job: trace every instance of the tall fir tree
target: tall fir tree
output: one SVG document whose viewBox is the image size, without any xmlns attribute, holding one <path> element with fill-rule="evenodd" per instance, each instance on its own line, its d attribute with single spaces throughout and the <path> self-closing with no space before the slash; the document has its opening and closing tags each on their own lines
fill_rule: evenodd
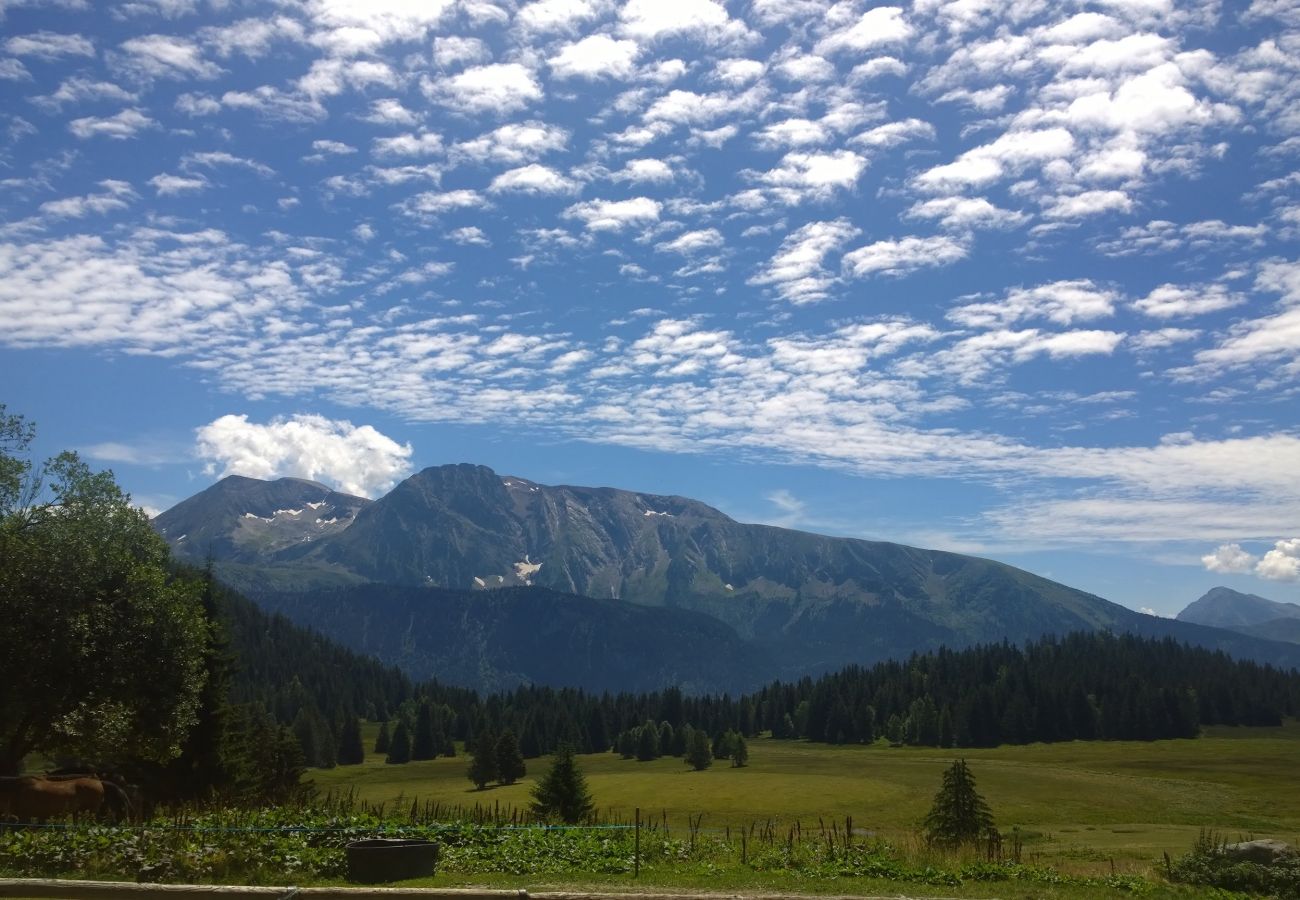
<svg viewBox="0 0 1300 900">
<path fill-rule="evenodd" d="M 432 704 L 426 700 L 420 703 L 418 708 L 414 734 L 412 742 L 412 760 L 428 760 L 436 757 L 439 749 L 434 723 Z"/>
<path fill-rule="evenodd" d="M 410 732 L 404 719 L 399 719 L 390 741 L 388 753 L 385 762 L 391 764 L 404 764 L 410 762 L 412 750 Z"/>
<path fill-rule="evenodd" d="M 467 772 L 467 777 L 480 790 L 485 789 L 487 785 L 498 778 L 496 755 L 496 740 L 489 730 L 483 729 L 477 734 L 474 740 Z"/>
<path fill-rule="evenodd" d="M 975 842 L 994 830 L 994 820 L 988 804 L 976 789 L 975 780 L 964 759 L 958 759 L 945 771 L 940 789 L 935 796 L 930 810 L 923 821 L 923 828 L 928 842 L 937 846 L 954 846 Z"/>
<path fill-rule="evenodd" d="M 526 765 L 522 756 L 517 738 L 510 729 L 506 729 L 497 740 L 495 748 L 496 768 L 496 778 L 502 784 L 509 785 L 513 784 L 526 775 Z"/>
<path fill-rule="evenodd" d="M 594 802 L 583 775 L 576 762 L 572 748 L 563 745 L 557 751 L 552 767 L 533 789 L 531 809 L 533 815 L 540 819 L 575 824 L 588 820 L 594 812 Z"/>
<path fill-rule="evenodd" d="M 374 746 L 374 753 L 388 754 L 390 748 L 391 738 L 388 721 L 381 722 Z"/>
<path fill-rule="evenodd" d="M 359 718 L 352 716 L 347 716 L 343 722 L 343 726 L 340 730 L 339 746 L 337 752 L 337 761 L 339 765 L 357 765 L 365 762 L 365 753 Z"/>
</svg>

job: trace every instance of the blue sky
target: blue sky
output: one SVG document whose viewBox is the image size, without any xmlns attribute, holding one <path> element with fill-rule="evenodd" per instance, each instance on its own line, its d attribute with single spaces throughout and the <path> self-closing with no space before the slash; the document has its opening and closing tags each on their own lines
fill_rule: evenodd
<svg viewBox="0 0 1300 900">
<path fill-rule="evenodd" d="M 621 5 L 592 0 L 131 0 L 109 4 L 0 0 L 0 401 L 38 423 L 41 453 L 72 446 L 107 468 L 149 509 L 162 509 L 227 473 L 303 475 L 373 497 L 421 466 L 468 460 L 543 482 L 609 485 L 698 497 L 743 520 L 950 549 L 999 558 L 1136 607 L 1171 614 L 1218 582 L 1280 600 L 1300 601 L 1300 260 L 1300 2 L 925 0 L 901 6 L 818 0 L 637 0 Z"/>
</svg>

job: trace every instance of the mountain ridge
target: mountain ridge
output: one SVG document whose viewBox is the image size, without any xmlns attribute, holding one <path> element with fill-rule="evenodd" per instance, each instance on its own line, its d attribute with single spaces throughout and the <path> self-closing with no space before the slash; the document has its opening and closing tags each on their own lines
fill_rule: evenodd
<svg viewBox="0 0 1300 900">
<path fill-rule="evenodd" d="M 377 500 L 319 496 L 323 486 L 297 481 L 261 482 L 277 502 L 336 504 L 349 516 L 304 535 L 305 517 L 278 513 L 268 520 L 241 510 L 257 484 L 227 479 L 154 520 L 172 536 L 185 514 L 198 518 L 206 506 L 211 529 L 228 540 L 209 540 L 223 578 L 254 595 L 355 587 L 368 583 L 469 592 L 515 587 L 703 614 L 717 620 L 758 651 L 778 661 L 780 674 L 793 676 L 934 649 L 1003 641 L 1021 642 L 1049 634 L 1103 630 L 1165 635 L 1279 664 L 1300 665 L 1295 645 L 1277 644 L 1190 623 L 1153 619 L 1102 598 L 992 560 L 935 550 L 741 523 L 697 500 L 604 487 L 549 486 L 472 464 L 426 467 Z M 200 546 L 168 538 L 179 554 L 196 553 Z M 477 628 L 497 622 L 483 610 Z"/>
</svg>

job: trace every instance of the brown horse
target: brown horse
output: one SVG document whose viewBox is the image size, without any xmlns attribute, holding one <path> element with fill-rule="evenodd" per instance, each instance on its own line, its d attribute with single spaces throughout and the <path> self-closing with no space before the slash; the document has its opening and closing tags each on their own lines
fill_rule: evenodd
<svg viewBox="0 0 1300 900">
<path fill-rule="evenodd" d="M 20 776 L 11 778 L 0 778 L 0 815 L 14 815 L 21 821 L 34 820 L 43 824 L 49 819 L 71 815 L 75 821 L 85 814 L 93 816 L 99 813 L 108 796 L 111 812 L 119 819 L 129 812 L 125 794 L 117 785 L 92 777 L 67 777 L 47 778 L 36 776 Z"/>
</svg>

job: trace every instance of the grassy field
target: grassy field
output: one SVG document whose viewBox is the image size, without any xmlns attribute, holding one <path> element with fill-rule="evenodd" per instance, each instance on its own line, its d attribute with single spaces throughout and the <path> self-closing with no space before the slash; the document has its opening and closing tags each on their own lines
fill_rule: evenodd
<svg viewBox="0 0 1300 900">
<path fill-rule="evenodd" d="M 609 754 L 578 757 L 603 818 L 628 821 L 638 805 L 647 819 L 666 820 L 671 831 L 685 833 L 688 817 L 704 813 L 703 829 L 733 828 L 770 820 L 785 828 L 797 821 L 806 829 L 851 815 L 855 830 L 864 829 L 902 844 L 915 840 L 914 829 L 928 808 L 944 768 L 957 756 L 966 758 L 1005 835 L 1015 827 L 1024 835 L 1026 859 L 1083 874 L 1147 871 L 1164 851 L 1174 856 L 1187 850 L 1203 826 L 1229 834 L 1300 841 L 1300 722 L 1279 729 L 1214 729 L 1201 739 L 1157 742 L 1082 742 L 960 751 L 874 746 L 839 747 L 762 739 L 752 740 L 750 766 L 734 770 L 721 761 L 705 772 L 694 772 L 674 757 L 641 764 Z M 392 766 L 372 754 L 363 766 L 311 771 L 310 776 L 321 791 L 354 791 L 358 798 L 392 807 L 408 806 L 415 800 L 474 806 L 525 807 L 535 779 L 549 767 L 548 759 L 528 760 L 529 775 L 519 784 L 476 791 L 465 777 L 466 756 Z"/>
</svg>

